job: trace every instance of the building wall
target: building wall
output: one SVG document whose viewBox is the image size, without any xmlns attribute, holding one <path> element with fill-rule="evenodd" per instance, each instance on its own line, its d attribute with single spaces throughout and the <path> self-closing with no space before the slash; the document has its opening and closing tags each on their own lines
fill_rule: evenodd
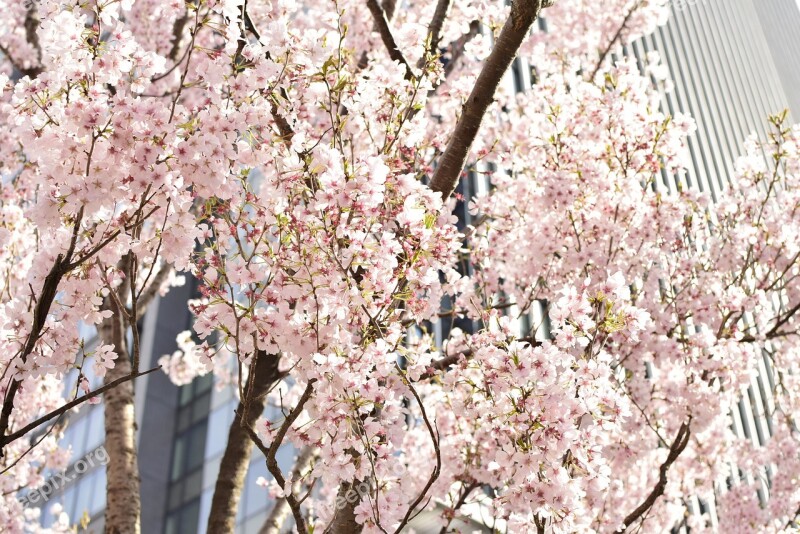
<svg viewBox="0 0 800 534">
<path fill-rule="evenodd" d="M 798 39 L 798 28 L 800 28 L 800 11 L 796 0 L 762 0 L 758 5 L 758 15 L 766 36 L 769 47 L 776 65 L 795 120 L 800 120 L 800 39 Z"/>
</svg>

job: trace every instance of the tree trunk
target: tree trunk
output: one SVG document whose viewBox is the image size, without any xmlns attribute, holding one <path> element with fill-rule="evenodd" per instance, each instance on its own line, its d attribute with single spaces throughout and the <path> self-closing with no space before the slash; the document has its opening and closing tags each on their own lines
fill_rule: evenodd
<svg viewBox="0 0 800 534">
<path fill-rule="evenodd" d="M 244 389 L 247 398 L 239 401 L 235 417 L 229 429 L 227 445 L 222 458 L 213 496 L 207 529 L 208 533 L 233 533 L 242 490 L 251 457 L 253 443 L 246 429 L 254 426 L 263 413 L 268 392 L 281 376 L 278 369 L 279 357 L 259 352 Z"/>
<path fill-rule="evenodd" d="M 134 407 L 134 381 L 127 381 L 104 393 L 105 415 L 105 448 L 108 454 L 109 462 L 106 467 L 107 471 L 107 499 L 105 521 L 105 533 L 110 534 L 139 534 L 141 505 L 140 498 L 140 480 L 137 457 L 136 442 L 136 427 Z M 113 344 L 118 357 L 113 368 L 107 372 L 104 382 L 108 383 L 131 373 L 131 364 L 126 346 L 126 325 L 124 319 L 110 302 L 108 308 L 115 312 L 113 316 L 103 321 L 100 327 L 100 338 L 104 344 Z"/>
<path fill-rule="evenodd" d="M 341 484 L 336 497 L 334 517 L 323 533 L 326 534 L 360 534 L 364 526 L 356 521 L 355 509 L 360 503 L 363 496 L 357 491 L 362 482 L 357 480 L 352 483 L 349 482 Z"/>
</svg>

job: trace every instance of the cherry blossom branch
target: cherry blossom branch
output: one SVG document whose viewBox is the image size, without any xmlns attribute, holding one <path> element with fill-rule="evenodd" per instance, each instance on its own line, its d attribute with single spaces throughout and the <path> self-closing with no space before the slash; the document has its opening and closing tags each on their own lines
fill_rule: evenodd
<svg viewBox="0 0 800 534">
<path fill-rule="evenodd" d="M 1 471 L 0 472 L 0 477 L 12 469 L 25 457 L 31 452 L 58 427 L 61 425 L 61 421 L 64 414 L 62 413 L 57 419 L 45 432 L 29 445 L 29 447 L 10 464 Z"/>
<path fill-rule="evenodd" d="M 138 322 L 139 307 L 138 302 L 138 295 L 136 289 L 136 280 L 138 273 L 138 261 L 137 256 L 133 253 L 129 251 L 128 270 L 127 275 L 131 300 L 130 307 L 126 314 L 132 331 L 132 374 L 138 373 L 140 356 L 140 342 Z"/>
<path fill-rule="evenodd" d="M 270 102 L 270 112 L 278 128 L 281 140 L 287 148 L 291 150 L 292 144 L 292 140 L 294 136 L 294 130 L 285 117 L 281 115 L 277 103 L 273 97 Z M 251 33 L 256 39 L 260 41 L 261 35 L 248 13 L 246 0 L 240 9 L 245 29 Z M 265 58 L 271 59 L 271 55 L 268 51 Z M 286 93 L 282 91 L 282 96 Z"/>
<path fill-rule="evenodd" d="M 189 17 L 188 10 L 185 10 L 183 14 L 177 17 L 173 25 L 173 44 L 167 56 L 171 61 L 176 62 L 180 48 L 181 40 L 183 36 L 183 32 Z M 180 62 L 175 63 L 179 64 Z"/>
<path fill-rule="evenodd" d="M 6 57 L 15 69 L 19 71 L 23 76 L 27 76 L 33 79 L 37 78 L 44 70 L 41 64 L 42 51 L 37 32 L 39 22 L 36 10 L 37 2 L 31 2 L 26 13 L 24 25 L 26 40 L 31 47 L 35 50 L 37 55 L 36 66 L 24 68 L 13 57 L 9 50 L 4 46 L 0 45 L 0 50 Z"/>
<path fill-rule="evenodd" d="M 437 372 L 446 370 L 451 366 L 456 364 L 463 358 L 470 359 L 473 355 L 472 349 L 468 349 L 461 352 L 445 356 L 437 360 L 432 362 L 427 366 L 429 370 L 422 374 L 416 382 L 430 379 L 436 376 Z M 518 338 L 516 341 L 528 343 L 533 347 L 540 346 L 541 342 L 532 337 Z"/>
<path fill-rule="evenodd" d="M 800 303 L 783 313 L 769 331 L 764 334 L 763 339 L 771 339 L 788 336 L 797 333 L 796 331 L 780 331 L 780 328 L 792 319 L 800 310 Z M 752 343 L 758 341 L 760 338 L 751 335 L 742 337 L 739 341 Z"/>
<path fill-rule="evenodd" d="M 72 262 L 77 244 L 78 235 L 83 218 L 84 209 L 82 205 L 75 217 L 72 235 L 66 253 L 58 255 L 49 273 L 45 278 L 41 292 L 35 304 L 31 329 L 24 346 L 20 352 L 22 363 L 26 362 L 28 357 L 33 351 L 43 329 L 49 312 L 58 290 L 59 285 L 64 276 L 85 262 L 114 239 L 120 232 L 119 228 L 106 239 Z M 4 437 L 9 427 L 11 414 L 16 396 L 20 386 L 20 381 L 12 378 L 11 383 L 6 392 L 0 414 L 0 457 L 3 457 L 5 445 L 12 441 Z M 140 221 L 149 217 L 158 207 L 153 209 L 145 215 L 141 215 L 141 211 L 146 203 L 143 198 L 136 220 Z M 137 222 L 124 226 L 128 230 L 141 223 Z"/>
<path fill-rule="evenodd" d="M 138 297 L 138 302 L 140 309 L 145 310 L 158 293 L 161 286 L 173 271 L 174 267 L 171 263 L 164 263 L 149 282 L 149 285 L 143 286 Z M 145 281 L 146 285 L 148 282 L 146 279 Z"/>
<path fill-rule="evenodd" d="M 297 403 L 284 420 L 268 448 L 256 433 L 251 426 L 246 428 L 250 437 L 256 445 L 266 456 L 267 468 L 281 488 L 285 487 L 285 479 L 277 462 L 276 457 L 278 450 L 282 444 L 289 429 L 301 413 L 305 404 L 311 397 L 316 379 L 312 379 L 308 383 L 303 393 Z M 304 534 L 308 532 L 300 507 L 300 503 L 290 490 L 285 497 L 287 502 L 291 508 L 295 521 L 295 526 L 299 534 Z"/>
<path fill-rule="evenodd" d="M 256 39 L 260 41 L 262 35 L 258 31 L 249 14 L 247 10 L 247 0 L 245 0 L 241 7 L 241 12 L 244 25 L 246 30 L 251 32 L 256 38 Z"/>
<path fill-rule="evenodd" d="M 646 499 L 632 512 L 623 521 L 623 527 L 616 533 L 621 533 L 626 531 L 628 527 L 649 511 L 659 497 L 664 493 L 667 482 L 667 474 L 670 467 L 675 462 L 686 447 L 689 441 L 690 435 L 690 420 L 682 424 L 670 448 L 667 459 L 661 465 L 659 469 L 659 479 L 656 485 Z"/>
<path fill-rule="evenodd" d="M 430 183 L 430 189 L 440 193 L 445 200 L 455 190 L 470 149 L 479 130 L 485 113 L 494 100 L 494 94 L 501 80 L 516 55 L 518 50 L 542 8 L 552 5 L 554 0 L 513 0 L 509 17 L 503 26 L 495 44 L 484 65 L 467 100 L 462 107 L 461 115 L 445 151 L 441 157 Z"/>
<path fill-rule="evenodd" d="M 24 427 L 0 439 L 0 445 L 3 447 L 15 441 L 44 423 L 54 418 L 59 416 L 84 402 L 93 398 L 121 384 L 149 374 L 161 369 L 161 365 L 142 372 L 133 373 L 117 379 L 102 386 L 71 401 L 28 424 Z"/>
<path fill-rule="evenodd" d="M 175 41 L 173 42 L 173 46 L 168 55 L 169 59 L 173 60 L 172 66 L 163 72 L 152 77 L 149 82 L 154 83 L 168 76 L 183 63 L 189 53 L 190 49 L 187 47 L 182 53 L 180 58 L 176 57 L 179 51 L 180 37 L 177 32 L 182 33 L 186 23 L 188 20 L 188 10 L 182 17 L 176 20 L 173 29 Z M 151 96 L 167 96 L 174 93 L 174 91 L 169 91 L 159 95 L 148 95 Z"/>
<path fill-rule="evenodd" d="M 447 509 L 447 521 L 438 534 L 446 534 L 449 527 L 455 517 L 456 512 L 465 504 L 468 497 L 474 489 L 480 487 L 480 483 L 473 482 L 468 485 L 462 482 L 462 487 L 459 493 L 459 497 L 452 507 Z"/>
<path fill-rule="evenodd" d="M 428 28 L 428 36 L 429 42 L 428 51 L 432 54 L 438 50 L 441 33 L 451 2 L 451 0 L 438 0 L 435 10 Z"/>
<path fill-rule="evenodd" d="M 132 299 L 138 302 L 141 309 L 144 312 L 164 281 L 172 271 L 173 265 L 167 262 L 163 263 L 155 277 L 152 281 L 150 279 L 152 275 L 163 244 L 163 237 L 161 237 L 158 242 L 150 268 L 142 283 L 142 287 L 137 294 L 132 291 Z M 165 213 L 164 221 L 161 226 L 161 236 L 163 236 L 167 223 L 169 211 L 170 201 L 168 201 Z M 140 210 L 144 205 L 140 203 Z"/>
<path fill-rule="evenodd" d="M 431 438 L 433 444 L 436 457 L 436 463 L 426 484 L 418 496 L 408 509 L 404 517 L 396 529 L 394 534 L 399 534 L 408 523 L 415 509 L 424 499 L 431 487 L 438 478 L 440 474 L 442 465 L 438 430 L 435 430 L 428 417 L 423 403 L 419 395 L 414 387 L 397 364 L 394 365 L 396 369 L 411 392 L 420 407 L 422 417 Z"/>
<path fill-rule="evenodd" d="M 194 27 L 191 31 L 191 39 L 188 47 L 185 67 L 181 75 L 179 87 L 172 101 L 168 123 L 171 123 L 174 117 L 175 110 L 183 88 L 188 72 L 192 54 L 194 49 L 194 45 L 197 33 L 199 31 L 200 21 L 200 7 L 199 5 L 195 7 L 195 20 Z"/>
<path fill-rule="evenodd" d="M 291 511 L 286 497 L 277 500 L 265 522 L 260 529 L 259 534 L 280 534 L 283 525 Z M 308 446 L 302 450 L 295 461 L 291 476 L 293 482 L 292 493 L 299 493 L 302 488 L 302 481 L 305 471 L 314 461 L 318 456 L 319 452 L 316 448 Z"/>
<path fill-rule="evenodd" d="M 798 525 L 798 518 L 800 518 L 800 507 L 798 507 L 798 508 L 794 513 L 791 519 L 789 519 L 784 528 L 788 530 L 789 529 Z"/>
<path fill-rule="evenodd" d="M 400 50 L 389 27 L 389 23 L 383 8 L 377 0 L 367 0 L 367 5 L 373 16 L 374 20 L 383 42 L 386 47 L 390 57 L 394 61 L 401 63 L 405 68 L 405 80 L 411 80 L 416 78 L 411 67 Z"/>
<path fill-rule="evenodd" d="M 590 76 L 589 80 L 593 80 L 605 61 L 608 55 L 619 40 L 627 26 L 628 23 L 635 12 L 643 5 L 643 1 L 637 1 L 631 8 L 626 15 L 617 31 L 601 54 Z"/>
<path fill-rule="evenodd" d="M 120 235 L 122 229 L 117 229 L 115 230 L 99 243 L 74 261 L 66 265 L 67 271 L 72 270 L 84 263 L 96 254 Z M 146 219 L 161 208 L 158 206 L 154 206 L 142 219 Z M 128 224 L 122 227 L 125 231 L 129 230 L 135 226 L 134 224 Z"/>
<path fill-rule="evenodd" d="M 450 59 L 444 69 L 445 78 L 449 77 L 455 69 L 459 60 L 464 54 L 465 45 L 478 35 L 480 28 L 480 23 L 477 21 L 472 21 L 469 26 L 469 31 L 458 39 L 449 45 L 450 50 L 451 48 Z M 431 91 L 434 92 L 440 86 L 438 85 Z"/>
<path fill-rule="evenodd" d="M 41 292 L 34 309 L 32 325 L 25 344 L 21 352 L 22 363 L 26 363 L 28 356 L 32 353 L 43 329 L 51 306 L 55 298 L 60 281 L 70 270 L 71 262 L 76 246 L 78 233 L 83 218 L 84 208 L 82 205 L 75 218 L 73 232 L 68 249 L 65 254 L 58 254 L 52 268 L 45 278 Z M 0 457 L 3 457 L 5 444 L 9 443 L 5 436 L 8 429 L 15 398 L 21 382 L 12 376 L 10 385 L 5 395 L 0 418 Z"/>
<path fill-rule="evenodd" d="M 271 105 L 271 114 L 278 128 L 281 139 L 287 148 L 291 149 L 292 140 L 294 135 L 294 131 L 286 119 L 279 113 L 279 109 L 276 103 L 272 100 Z"/>
</svg>

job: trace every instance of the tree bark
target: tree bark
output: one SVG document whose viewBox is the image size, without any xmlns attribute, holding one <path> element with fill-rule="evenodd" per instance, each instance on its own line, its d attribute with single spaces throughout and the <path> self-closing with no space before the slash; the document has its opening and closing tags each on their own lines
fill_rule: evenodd
<svg viewBox="0 0 800 534">
<path fill-rule="evenodd" d="M 483 117 L 494 99 L 495 92 L 502 78 L 516 55 L 519 48 L 540 12 L 541 8 L 551 6 L 554 0 L 513 0 L 510 15 L 502 28 L 493 48 L 484 65 L 467 100 L 463 106 L 459 120 L 430 182 L 431 189 L 441 194 L 446 200 L 456 187 L 470 149 L 481 125 Z"/>
<path fill-rule="evenodd" d="M 105 533 L 110 534 L 139 534 L 141 509 L 140 492 L 140 479 L 138 465 L 136 443 L 136 429 L 134 402 L 134 381 L 127 381 L 105 392 L 104 398 L 105 410 L 104 418 L 106 439 L 105 446 L 109 460 L 107 467 L 107 500 L 105 516 Z M 129 375 L 131 371 L 131 364 L 126 345 L 126 322 L 120 310 L 107 298 L 107 308 L 115 312 L 113 316 L 103 321 L 99 329 L 100 338 L 104 344 L 113 344 L 118 357 L 113 368 L 108 370 L 104 380 L 106 384 Z"/>
<path fill-rule="evenodd" d="M 253 443 L 246 428 L 253 428 L 259 418 L 263 414 L 267 394 L 271 388 L 281 377 L 278 367 L 279 356 L 259 353 L 244 388 L 247 397 L 239 401 L 234 420 L 229 429 L 227 445 L 222 458 L 213 496 L 207 529 L 209 533 L 228 533 L 234 531 L 240 498 L 251 456 Z"/>
<path fill-rule="evenodd" d="M 364 525 L 357 522 L 355 514 L 355 509 L 360 503 L 363 496 L 359 494 L 357 489 L 362 482 L 357 480 L 352 483 L 349 482 L 341 484 L 337 494 L 334 516 L 332 520 L 325 530 L 323 534 L 361 534 Z"/>
</svg>

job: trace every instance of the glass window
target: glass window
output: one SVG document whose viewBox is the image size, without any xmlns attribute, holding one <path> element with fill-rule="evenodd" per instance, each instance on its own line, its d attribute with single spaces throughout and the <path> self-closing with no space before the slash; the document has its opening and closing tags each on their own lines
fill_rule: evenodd
<svg viewBox="0 0 800 534">
<path fill-rule="evenodd" d="M 205 425 L 198 425 L 192 429 L 189 435 L 187 447 L 188 449 L 187 459 L 188 459 L 186 467 L 187 471 L 195 469 L 203 464 L 205 447 L 205 439 L 206 429 Z"/>
<path fill-rule="evenodd" d="M 173 483 L 170 488 L 168 500 L 168 509 L 174 509 L 179 507 L 182 501 L 182 491 L 183 485 L 182 481 L 177 483 Z"/>
<path fill-rule="evenodd" d="M 178 514 L 172 514 L 167 518 L 165 530 L 165 534 L 178 534 Z"/>
<path fill-rule="evenodd" d="M 192 500 L 200 495 L 202 488 L 202 469 L 199 469 L 187 478 L 184 483 L 184 495 L 183 497 L 184 501 Z"/>
<path fill-rule="evenodd" d="M 70 397 L 74 392 L 76 384 L 78 373 L 77 369 L 72 368 L 66 375 L 63 381 L 64 387 L 65 396 Z"/>
<path fill-rule="evenodd" d="M 72 445 L 74 442 L 74 429 L 70 421 L 67 425 L 66 429 L 60 442 L 65 446 Z M 73 449 L 74 451 L 74 446 Z"/>
<path fill-rule="evenodd" d="M 41 516 L 41 524 L 44 528 L 48 528 L 54 523 L 54 518 L 52 513 L 52 509 L 53 505 L 57 503 L 57 500 L 50 500 L 42 507 Z"/>
<path fill-rule="evenodd" d="M 95 494 L 91 503 L 90 514 L 93 516 L 104 510 L 106 505 L 106 467 L 102 467 L 94 472 L 96 479 L 94 487 L 95 489 Z"/>
<path fill-rule="evenodd" d="M 80 459 L 85 453 L 85 441 L 87 430 L 87 417 L 82 417 L 69 424 L 73 428 L 72 439 L 71 443 L 73 447 L 73 459 L 76 460 Z"/>
<path fill-rule="evenodd" d="M 181 533 L 195 533 L 198 529 L 200 505 L 200 500 L 196 499 L 191 503 L 184 507 L 181 516 Z"/>
<path fill-rule="evenodd" d="M 171 475 L 171 480 L 174 481 L 178 479 L 182 475 L 184 467 L 183 467 L 185 456 L 186 436 L 180 436 L 176 441 L 174 447 Z"/>
<path fill-rule="evenodd" d="M 180 405 L 183 406 L 187 405 L 191 400 L 193 396 L 192 383 L 185 385 L 180 388 Z"/>
<path fill-rule="evenodd" d="M 206 446 L 206 457 L 213 457 L 223 452 L 226 445 L 229 428 L 230 424 L 228 415 L 231 410 L 230 406 L 226 405 L 212 412 L 209 417 L 208 428 L 208 434 Z"/>
<path fill-rule="evenodd" d="M 209 412 L 210 402 L 210 394 L 206 394 L 194 401 L 192 407 L 192 422 L 195 423 L 200 421 L 207 417 Z"/>
<path fill-rule="evenodd" d="M 78 522 L 85 512 L 90 515 L 91 501 L 95 495 L 94 486 L 95 478 L 90 476 L 84 477 L 76 484 L 75 514 L 70 518 Z"/>
<path fill-rule="evenodd" d="M 73 486 L 65 490 L 63 503 L 64 507 L 63 510 L 68 514 L 70 518 L 75 517 L 75 511 L 74 509 L 76 488 Z"/>
<path fill-rule="evenodd" d="M 250 465 L 246 481 L 246 494 L 243 505 L 245 509 L 244 513 L 245 517 L 249 517 L 256 513 L 266 509 L 268 498 L 267 490 L 257 485 L 256 482 L 259 476 L 265 476 L 256 468 L 256 462 Z M 264 461 L 257 463 L 264 464 Z M 267 471 L 265 466 L 263 471 Z"/>
<path fill-rule="evenodd" d="M 197 394 L 201 394 L 205 392 L 210 391 L 212 385 L 214 381 L 213 373 L 211 373 L 201 376 L 195 379 L 195 383 L 196 389 Z"/>
<path fill-rule="evenodd" d="M 223 456 L 219 455 L 210 459 L 206 459 L 203 466 L 203 488 L 212 488 L 216 483 L 222 457 Z"/>
<path fill-rule="evenodd" d="M 177 428 L 178 432 L 182 432 L 191 425 L 191 409 L 183 409 L 179 411 L 178 418 Z"/>
<path fill-rule="evenodd" d="M 103 441 L 104 437 L 104 413 L 103 404 L 93 407 L 88 419 L 87 440 L 86 444 L 88 452 L 95 450 Z"/>
<path fill-rule="evenodd" d="M 276 459 L 278 463 L 280 468 L 283 472 L 287 472 L 293 468 L 294 464 L 294 458 L 297 453 L 296 449 L 290 445 L 285 445 L 280 448 L 276 454 Z"/>
<path fill-rule="evenodd" d="M 212 407 L 216 408 L 232 400 L 233 398 L 233 388 L 229 387 L 225 387 L 221 389 L 214 389 L 211 394 L 213 399 L 212 403 Z"/>
<path fill-rule="evenodd" d="M 209 488 L 204 491 L 201 497 L 199 518 L 200 522 L 197 534 L 206 534 L 208 518 L 210 511 L 211 503 L 213 496 L 213 488 Z"/>
</svg>

